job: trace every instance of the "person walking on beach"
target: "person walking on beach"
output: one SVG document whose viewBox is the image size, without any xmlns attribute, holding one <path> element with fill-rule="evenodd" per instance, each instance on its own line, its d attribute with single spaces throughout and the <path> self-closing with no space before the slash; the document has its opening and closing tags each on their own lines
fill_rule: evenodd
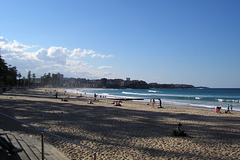
<svg viewBox="0 0 240 160">
<path fill-rule="evenodd" d="M 160 98 L 159 99 L 159 108 L 162 108 L 162 102 Z"/>
<path fill-rule="evenodd" d="M 230 107 L 230 108 L 232 112 L 233 107 L 232 104 Z"/>
<path fill-rule="evenodd" d="M 58 92 L 55 93 L 55 97 L 57 100 L 58 96 Z"/>
<path fill-rule="evenodd" d="M 155 99 L 153 99 L 152 102 L 152 107 L 154 107 L 155 103 Z"/>
<path fill-rule="evenodd" d="M 94 93 L 94 98 L 95 102 L 97 98 L 97 94 L 95 93 Z"/>
</svg>

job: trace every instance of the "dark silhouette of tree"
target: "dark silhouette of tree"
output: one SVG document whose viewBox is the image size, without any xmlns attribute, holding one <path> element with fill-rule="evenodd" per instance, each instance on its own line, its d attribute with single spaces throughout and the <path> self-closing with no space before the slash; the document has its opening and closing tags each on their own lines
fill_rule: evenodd
<svg viewBox="0 0 240 160">
<path fill-rule="evenodd" d="M 41 86 L 51 85 L 52 79 L 52 78 L 50 73 L 46 74 L 45 72 L 44 76 L 41 76 Z"/>
<path fill-rule="evenodd" d="M 8 76 L 7 77 L 8 81 L 8 85 L 11 86 L 16 86 L 17 84 L 17 71 L 16 67 L 9 67 L 8 70 Z"/>
<path fill-rule="evenodd" d="M 61 74 L 59 73 L 55 74 L 52 74 L 52 80 L 51 80 L 53 88 L 54 87 L 58 87 L 60 84 L 60 77 L 57 75 Z"/>
<path fill-rule="evenodd" d="M 35 84 L 35 80 L 36 76 L 34 72 L 32 75 L 32 83 Z"/>
<path fill-rule="evenodd" d="M 7 63 L 5 63 L 4 59 L 1 58 L 1 54 L 0 57 L 0 78 L 1 86 L 3 87 L 5 84 L 7 80 L 7 72 L 8 70 Z"/>
<path fill-rule="evenodd" d="M 18 78 L 18 86 L 22 86 L 22 82 L 21 78 L 22 76 L 20 72 L 19 72 L 17 76 Z"/>
<path fill-rule="evenodd" d="M 28 71 L 28 77 L 27 75 L 28 81 L 28 86 L 32 85 L 31 84 L 31 71 Z"/>
<path fill-rule="evenodd" d="M 17 84 L 17 71 L 16 67 L 12 67 L 11 65 L 8 66 L 4 59 L 3 60 L 0 54 L 0 81 L 1 87 L 12 86 L 18 85 Z"/>
</svg>

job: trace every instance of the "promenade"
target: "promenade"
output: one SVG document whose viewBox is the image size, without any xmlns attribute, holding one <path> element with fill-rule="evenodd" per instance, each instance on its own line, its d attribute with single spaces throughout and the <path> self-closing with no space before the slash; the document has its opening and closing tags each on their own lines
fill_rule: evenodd
<svg viewBox="0 0 240 160">
<path fill-rule="evenodd" d="M 5 138 L 8 142 L 12 143 L 15 147 L 24 149 L 23 150 L 23 151 L 16 154 L 11 155 L 6 152 L 1 146 L 0 148 L 0 159 L 3 160 L 42 160 L 42 147 L 41 140 L 25 135 L 20 135 L 16 133 L 7 131 L 2 131 L 4 130 L 0 129 L 0 135 Z M 53 146 L 47 142 L 44 142 L 44 160 L 69 160 L 68 158 L 59 151 Z"/>
</svg>

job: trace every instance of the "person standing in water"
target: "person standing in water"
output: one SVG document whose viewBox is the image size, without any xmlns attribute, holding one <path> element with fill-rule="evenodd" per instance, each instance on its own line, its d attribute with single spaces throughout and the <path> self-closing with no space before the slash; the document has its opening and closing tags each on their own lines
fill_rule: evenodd
<svg viewBox="0 0 240 160">
<path fill-rule="evenodd" d="M 227 109 L 229 112 L 230 108 L 229 103 L 227 106 Z"/>
</svg>

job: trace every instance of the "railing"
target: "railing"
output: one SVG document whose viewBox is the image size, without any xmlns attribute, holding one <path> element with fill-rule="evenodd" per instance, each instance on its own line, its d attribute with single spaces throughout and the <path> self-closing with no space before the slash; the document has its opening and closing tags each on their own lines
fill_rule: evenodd
<svg viewBox="0 0 240 160">
<path fill-rule="evenodd" d="M 101 151 L 97 150 L 96 150 L 92 148 L 76 142 L 68 139 L 66 138 L 55 134 L 47 131 L 38 127 L 32 125 L 23 121 L 19 120 L 15 118 L 2 113 L 0 113 L 0 115 L 1 115 L 8 118 L 19 122 L 31 127 L 41 131 L 42 132 L 42 160 L 44 160 L 44 135 L 43 133 L 46 133 L 53 136 L 57 137 L 61 139 L 77 145 L 91 150 L 94 151 L 94 160 L 98 159 L 97 158 L 96 153 L 101 153 Z"/>
</svg>

